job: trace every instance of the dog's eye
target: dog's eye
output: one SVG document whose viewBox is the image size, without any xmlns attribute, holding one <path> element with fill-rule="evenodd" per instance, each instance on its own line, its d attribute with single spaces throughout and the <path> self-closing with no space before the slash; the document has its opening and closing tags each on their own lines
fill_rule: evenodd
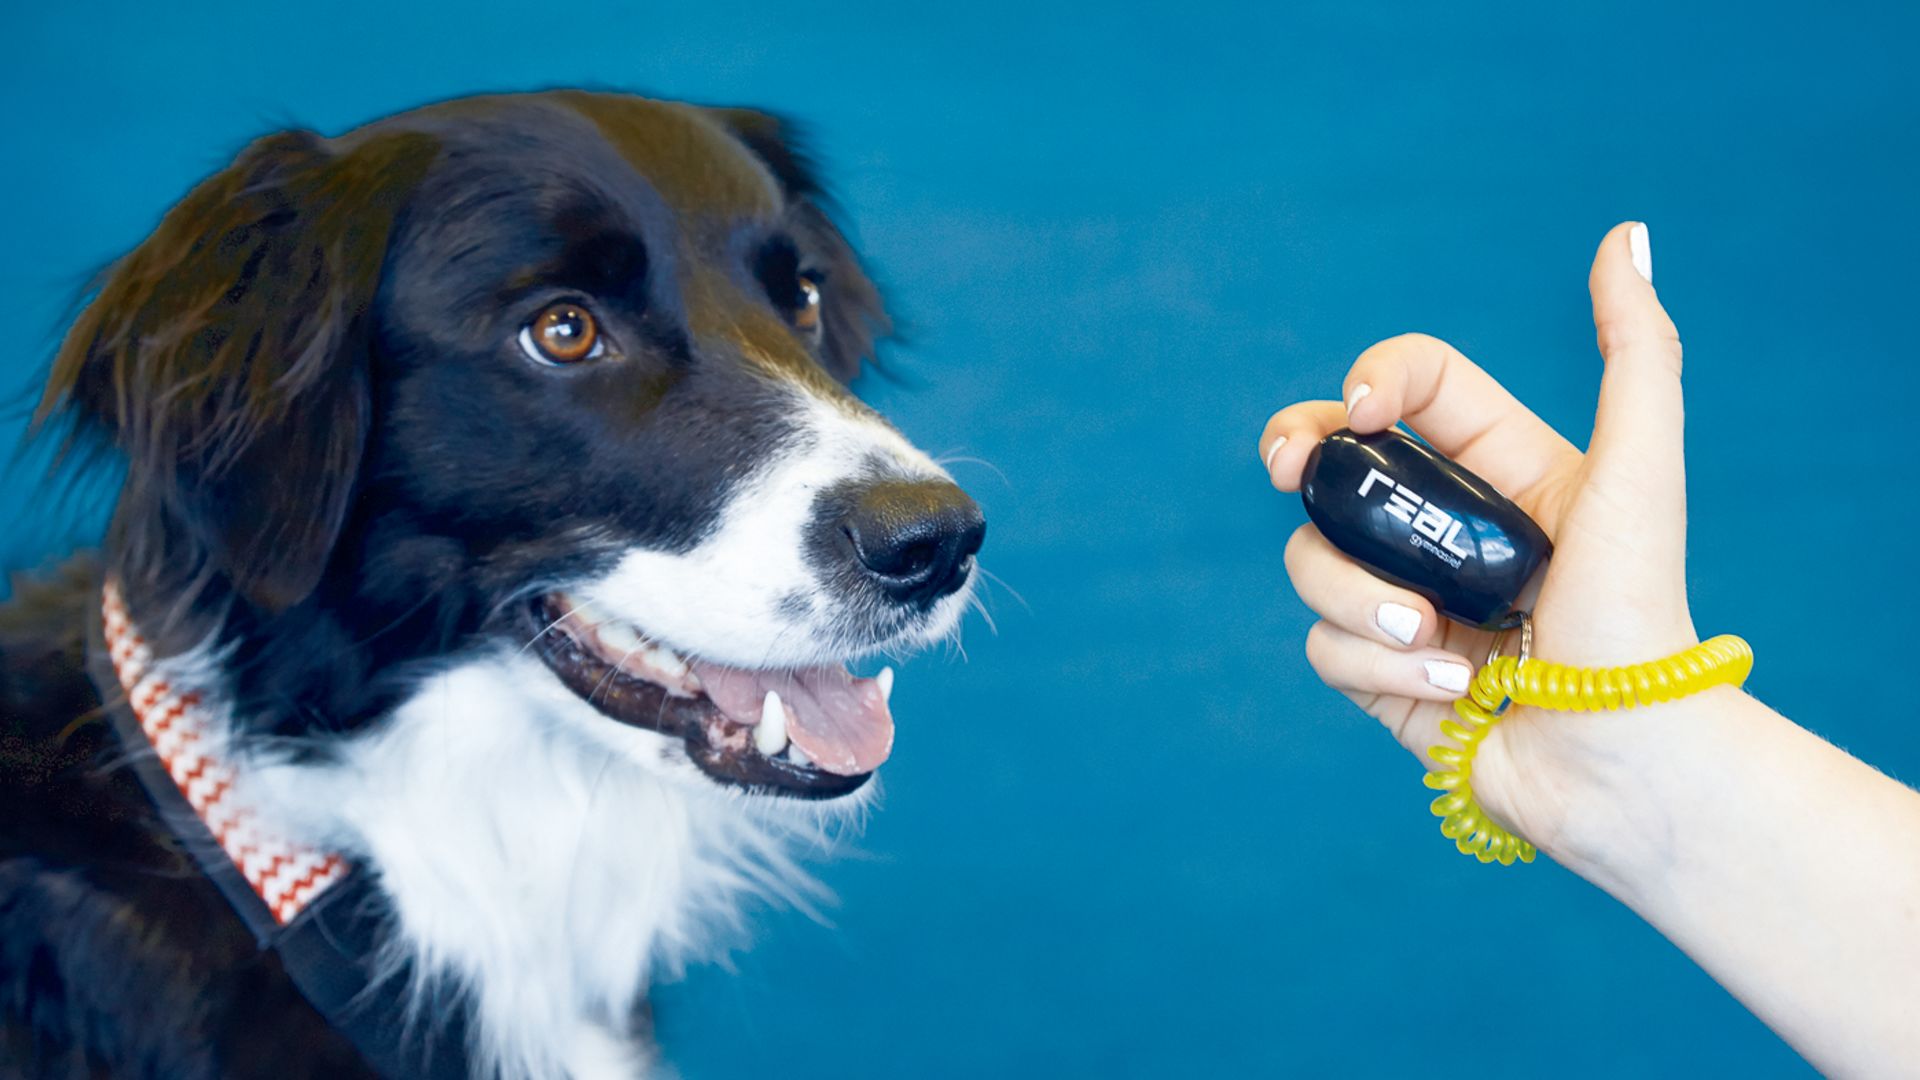
<svg viewBox="0 0 1920 1080">
<path fill-rule="evenodd" d="M 823 274 L 802 268 L 801 257 L 791 239 L 783 236 L 771 240 L 760 249 L 754 269 L 770 301 L 796 329 L 810 337 L 820 330 Z"/>
<path fill-rule="evenodd" d="M 817 332 L 820 324 L 821 290 L 819 282 L 812 276 L 803 274 L 799 278 L 797 303 L 790 315 L 791 320 L 796 328 L 807 333 Z"/>
<path fill-rule="evenodd" d="M 596 357 L 605 350 L 596 323 L 589 311 L 577 304 L 565 302 L 550 305 L 537 314 L 534 319 L 521 330 L 519 340 L 522 349 L 531 359 L 548 364 L 567 365 Z"/>
</svg>

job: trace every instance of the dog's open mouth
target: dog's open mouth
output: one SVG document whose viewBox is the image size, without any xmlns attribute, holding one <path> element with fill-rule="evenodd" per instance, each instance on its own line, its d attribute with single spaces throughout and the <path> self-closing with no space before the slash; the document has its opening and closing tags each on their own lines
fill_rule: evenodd
<svg viewBox="0 0 1920 1080">
<path fill-rule="evenodd" d="M 534 601 L 527 610 L 537 652 L 567 688 L 614 721 L 684 739 L 688 757 L 713 779 L 747 788 L 803 798 L 831 798 L 858 790 L 890 753 L 894 729 L 887 702 L 893 685 L 891 668 L 874 678 L 854 678 L 842 665 L 768 670 L 741 669 L 680 656 L 647 638 L 642 630 L 608 616 L 564 593 L 550 593 Z"/>
</svg>

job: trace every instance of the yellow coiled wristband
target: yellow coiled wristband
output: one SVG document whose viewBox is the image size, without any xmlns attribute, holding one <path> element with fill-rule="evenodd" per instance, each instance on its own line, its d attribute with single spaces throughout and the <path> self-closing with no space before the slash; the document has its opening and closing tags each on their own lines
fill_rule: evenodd
<svg viewBox="0 0 1920 1080">
<path fill-rule="evenodd" d="M 1432 812 L 1443 819 L 1440 830 L 1462 853 L 1473 855 L 1483 863 L 1533 862 L 1535 846 L 1489 819 L 1473 795 L 1471 769 L 1479 746 L 1500 721 L 1509 704 L 1575 712 L 1625 709 L 1675 700 L 1715 686 L 1744 684 L 1755 659 L 1750 645 L 1738 636 L 1721 635 L 1667 658 L 1637 665 L 1601 669 L 1579 668 L 1528 658 L 1525 646 L 1520 657 L 1494 656 L 1480 669 L 1466 696 L 1453 703 L 1458 720 L 1442 721 L 1441 731 L 1459 745 L 1431 747 L 1428 755 L 1442 767 L 1425 775 L 1425 786 L 1444 792 L 1430 804 Z"/>
</svg>

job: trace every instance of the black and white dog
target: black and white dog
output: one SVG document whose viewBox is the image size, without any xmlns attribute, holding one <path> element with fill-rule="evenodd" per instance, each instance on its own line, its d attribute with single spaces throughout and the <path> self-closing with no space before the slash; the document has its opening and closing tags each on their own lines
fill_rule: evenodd
<svg viewBox="0 0 1920 1080">
<path fill-rule="evenodd" d="M 854 679 L 850 660 L 905 652 L 953 634 L 971 596 L 983 517 L 946 473 L 846 390 L 888 319 L 783 123 L 767 115 L 592 92 L 458 99 L 328 139 L 297 131 L 261 138 L 169 212 L 151 237 L 109 270 L 57 356 L 40 415 L 75 454 L 102 447 L 127 470 L 102 560 L 17 585 L 0 633 L 0 1072 L 166 1076 L 454 1073 L 581 1077 L 643 1073 L 652 1062 L 645 989 L 737 924 L 743 893 L 806 890 L 788 843 L 857 808 L 892 744 L 891 672 Z"/>
</svg>

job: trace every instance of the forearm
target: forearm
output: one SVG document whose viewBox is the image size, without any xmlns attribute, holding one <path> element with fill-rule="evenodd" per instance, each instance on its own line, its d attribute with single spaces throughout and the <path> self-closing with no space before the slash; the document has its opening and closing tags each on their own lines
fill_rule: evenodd
<svg viewBox="0 0 1920 1080">
<path fill-rule="evenodd" d="M 1630 769 L 1624 760 L 1600 790 L 1580 796 L 1608 826 L 1549 854 L 1621 899 L 1668 937 L 1818 1068 L 1839 1075 L 1883 1074 L 1920 1067 L 1920 795 L 1804 730 L 1745 694 L 1724 690 L 1666 707 L 1659 737 Z"/>
</svg>

